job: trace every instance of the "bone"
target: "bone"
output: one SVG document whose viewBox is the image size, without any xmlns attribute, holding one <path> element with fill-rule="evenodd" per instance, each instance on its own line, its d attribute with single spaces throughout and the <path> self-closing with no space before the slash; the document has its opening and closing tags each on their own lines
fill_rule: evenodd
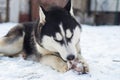
<svg viewBox="0 0 120 80">
<path fill-rule="evenodd" d="M 77 59 L 73 60 L 75 61 L 70 61 L 69 64 L 69 70 L 72 70 L 78 73 L 78 74 L 82 74 L 84 72 L 83 69 L 84 71 L 83 66 L 82 62 L 81 62 Z"/>
</svg>

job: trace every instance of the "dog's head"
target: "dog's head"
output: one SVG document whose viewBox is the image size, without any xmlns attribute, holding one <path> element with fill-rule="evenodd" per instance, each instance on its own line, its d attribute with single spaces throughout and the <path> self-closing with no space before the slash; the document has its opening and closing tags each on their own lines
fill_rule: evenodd
<svg viewBox="0 0 120 80">
<path fill-rule="evenodd" d="M 42 14 L 40 21 L 40 22 L 44 21 L 45 23 L 43 27 L 41 28 L 40 39 L 41 43 L 40 41 L 42 47 L 50 51 L 59 53 L 59 54 L 62 58 L 62 59 L 66 61 L 75 59 L 76 57 L 77 59 L 77 55 L 79 50 L 78 44 L 79 46 L 80 36 L 80 26 L 71 14 L 70 12 L 71 8 L 71 1 L 69 0 L 68 4 L 64 7 L 66 8 L 62 8 L 54 7 L 56 8 L 51 8 L 51 10 L 47 11 L 43 10 L 45 9 L 39 8 L 43 11 L 39 13 L 41 14 L 40 15 Z M 44 12 L 44 17 L 43 15 Z M 45 17 L 45 21 L 44 19 Z"/>
</svg>

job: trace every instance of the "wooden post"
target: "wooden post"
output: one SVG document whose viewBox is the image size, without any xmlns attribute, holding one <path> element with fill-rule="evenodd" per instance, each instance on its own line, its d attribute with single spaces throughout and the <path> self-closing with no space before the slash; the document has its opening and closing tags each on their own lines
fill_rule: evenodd
<svg viewBox="0 0 120 80">
<path fill-rule="evenodd" d="M 0 23 L 1 21 L 1 12 L 0 14 Z"/>
<path fill-rule="evenodd" d="M 10 21 L 9 20 L 9 1 L 11 0 L 6 0 L 6 22 Z"/>
<path fill-rule="evenodd" d="M 30 6 L 31 10 L 30 9 L 31 12 L 31 20 L 34 21 L 38 19 L 39 17 L 39 5 L 38 0 L 31 0 L 30 4 L 31 2 L 31 8 Z"/>
<path fill-rule="evenodd" d="M 55 6 L 64 7 L 66 4 L 68 0 L 31 0 L 30 3 L 30 7 L 31 11 L 30 9 L 31 15 L 30 13 L 31 19 L 32 21 L 37 20 L 39 17 L 39 5 L 43 6 L 44 9 L 46 10 L 51 7 Z M 39 4 L 39 3 L 40 3 L 41 4 Z"/>
</svg>

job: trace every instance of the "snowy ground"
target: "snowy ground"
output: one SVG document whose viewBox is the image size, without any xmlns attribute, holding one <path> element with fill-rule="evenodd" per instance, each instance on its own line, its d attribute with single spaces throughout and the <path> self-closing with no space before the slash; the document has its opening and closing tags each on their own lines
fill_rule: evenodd
<svg viewBox="0 0 120 80">
<path fill-rule="evenodd" d="M 57 72 L 51 69 L 50 67 L 42 65 L 38 63 L 30 61 L 26 61 L 21 58 L 16 58 L 0 57 L 0 80 L 120 80 L 120 26 L 101 26 L 97 27 L 93 26 L 82 25 L 83 31 L 82 29 L 81 42 L 82 54 L 86 59 L 89 65 L 90 69 L 90 73 L 88 74 L 82 75 L 78 75 L 75 73 L 71 71 L 69 71 L 63 74 Z M 6 24 L 0 24 L 0 37 L 4 35 L 9 29 L 11 27 L 16 24 L 12 23 L 8 23 Z"/>
</svg>

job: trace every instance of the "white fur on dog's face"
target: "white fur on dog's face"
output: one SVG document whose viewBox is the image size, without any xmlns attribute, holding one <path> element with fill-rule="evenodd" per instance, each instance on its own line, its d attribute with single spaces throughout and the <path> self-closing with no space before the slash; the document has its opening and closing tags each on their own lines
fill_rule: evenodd
<svg viewBox="0 0 120 80">
<path fill-rule="evenodd" d="M 75 26 L 77 27 L 73 30 L 73 34 L 68 28 L 65 32 L 62 25 L 62 24 L 59 25 L 60 29 L 60 32 L 57 32 L 55 37 L 44 35 L 42 40 L 42 44 L 44 47 L 46 49 L 53 52 L 58 52 L 62 58 L 66 61 L 67 61 L 67 56 L 72 54 L 73 55 L 76 57 L 77 57 L 77 53 L 76 44 L 77 46 L 79 39 L 80 41 L 80 30 L 79 26 Z M 69 43 L 67 40 L 68 38 L 71 39 Z M 63 44 L 62 44 L 58 41 L 63 41 Z"/>
<path fill-rule="evenodd" d="M 72 34 L 72 33 L 68 28 L 66 31 L 66 36 L 67 38 L 71 38 Z"/>
<path fill-rule="evenodd" d="M 61 34 L 57 32 L 56 34 L 56 38 L 55 39 L 59 41 L 61 41 L 63 39 Z"/>
</svg>

